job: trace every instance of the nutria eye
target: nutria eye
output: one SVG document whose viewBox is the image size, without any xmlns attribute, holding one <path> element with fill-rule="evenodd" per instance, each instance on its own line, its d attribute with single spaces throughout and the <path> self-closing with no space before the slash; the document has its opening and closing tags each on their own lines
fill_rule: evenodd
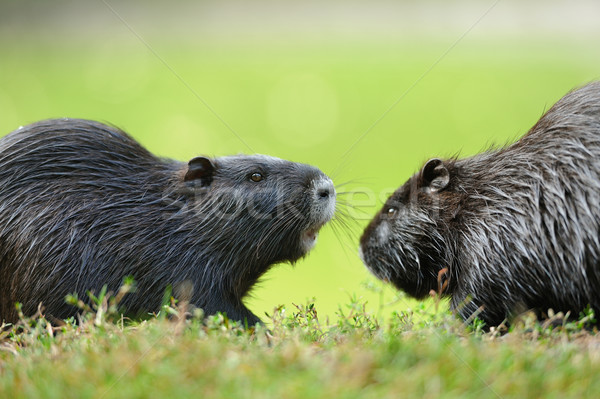
<svg viewBox="0 0 600 399">
<path fill-rule="evenodd" d="M 391 207 L 389 208 L 388 208 L 386 213 L 387 213 L 388 216 L 392 216 L 397 213 L 397 208 Z"/>
<path fill-rule="evenodd" d="M 261 182 L 259 181 L 263 180 L 263 175 L 260 173 L 256 172 L 256 173 L 251 174 L 250 179 L 254 182 Z"/>
</svg>

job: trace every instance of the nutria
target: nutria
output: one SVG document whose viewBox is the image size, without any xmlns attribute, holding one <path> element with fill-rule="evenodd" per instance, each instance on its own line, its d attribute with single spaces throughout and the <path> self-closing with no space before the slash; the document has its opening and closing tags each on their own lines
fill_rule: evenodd
<svg viewBox="0 0 600 399">
<path fill-rule="evenodd" d="M 330 179 L 317 168 L 262 155 L 240 155 L 216 158 L 198 157 L 186 163 L 155 157 L 122 130 L 93 121 L 62 119 L 43 121 L 21 128 L 0 139 L 0 319 L 10 322 L 16 320 L 15 302 L 21 302 L 25 315 L 33 313 L 41 302 L 47 315 L 61 319 L 73 316 L 78 310 L 64 301 L 70 292 L 86 299 L 88 290 L 98 293 L 104 284 L 115 293 L 125 276 L 132 276 L 136 283 L 136 292 L 125 297 L 121 303 L 128 313 L 138 315 L 159 310 L 166 288 L 190 281 L 193 289 L 188 300 L 207 314 L 223 312 L 231 319 L 254 324 L 260 321 L 241 301 L 256 281 L 275 263 L 298 260 L 310 250 L 321 227 L 332 218 L 335 207 L 335 190 Z"/>
<path fill-rule="evenodd" d="M 451 307 L 466 319 L 480 311 L 479 317 L 489 326 L 500 324 L 520 310 L 531 309 L 541 317 L 549 310 L 569 312 L 575 317 L 589 305 L 593 309 L 600 310 L 600 82 L 595 82 L 568 94 L 560 100 L 516 143 L 463 159 L 432 159 L 392 195 L 364 231 L 360 241 L 361 257 L 369 269 L 378 277 L 390 282 L 413 297 L 424 298 L 433 290 L 438 291 L 438 284 L 445 287 L 443 294 L 449 296 Z"/>
</svg>

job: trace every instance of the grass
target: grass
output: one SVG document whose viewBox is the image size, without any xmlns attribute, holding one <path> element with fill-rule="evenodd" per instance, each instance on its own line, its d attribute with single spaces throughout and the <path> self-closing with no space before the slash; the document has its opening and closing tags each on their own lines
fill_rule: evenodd
<svg viewBox="0 0 600 399">
<path fill-rule="evenodd" d="M 589 329 L 589 315 L 577 321 L 568 321 L 561 315 L 555 315 L 551 323 L 541 323 L 526 315 L 505 331 L 494 329 L 485 333 L 477 324 L 466 326 L 447 312 L 431 313 L 423 307 L 397 313 L 385 321 L 365 310 L 364 303 L 352 302 L 341 307 L 332 323 L 327 325 L 319 318 L 315 304 L 310 302 L 288 309 L 281 307 L 275 309 L 268 324 L 247 330 L 219 314 L 203 320 L 201 311 L 192 311 L 184 304 L 165 306 L 159 314 L 145 321 L 133 322 L 121 319 L 116 311 L 117 301 L 101 294 L 74 324 L 73 320 L 55 326 L 39 315 L 23 319 L 14 326 L 4 326 L 0 335 L 0 397 L 21 398 L 134 398 L 173 397 L 250 398 L 536 398 L 593 398 L 600 392 L 600 340 L 595 329 Z"/>
</svg>

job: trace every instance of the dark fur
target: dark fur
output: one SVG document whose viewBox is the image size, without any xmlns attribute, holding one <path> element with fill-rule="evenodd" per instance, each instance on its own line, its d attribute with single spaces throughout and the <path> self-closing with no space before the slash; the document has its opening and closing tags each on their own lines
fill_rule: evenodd
<svg viewBox="0 0 600 399">
<path fill-rule="evenodd" d="M 451 306 L 466 319 L 482 305 L 484 310 L 480 315 L 489 325 L 497 325 L 517 310 L 533 309 L 542 314 L 551 308 L 556 311 L 571 311 L 575 316 L 588 305 L 598 311 L 600 306 L 600 82 L 596 82 L 568 94 L 553 106 L 524 137 L 512 145 L 464 159 L 430 160 L 422 170 L 396 191 L 366 229 L 361 239 L 361 255 L 366 264 L 377 277 L 387 280 L 414 297 L 424 298 L 432 289 L 438 291 L 438 274 L 442 268 L 448 268 L 446 295 L 451 296 Z"/>
<path fill-rule="evenodd" d="M 74 315 L 77 309 L 64 303 L 69 292 L 87 299 L 86 290 L 98 292 L 105 283 L 109 290 L 116 291 L 125 276 L 132 275 L 137 284 L 136 293 L 125 297 L 122 304 L 131 315 L 158 310 L 166 288 L 189 280 L 193 284 L 190 301 L 210 315 L 220 310 L 235 320 L 246 320 L 251 326 L 260 320 L 242 304 L 242 299 L 261 275 L 274 263 L 299 259 L 309 250 L 318 229 L 332 217 L 335 204 L 335 191 L 330 180 L 318 168 L 264 156 L 236 156 L 211 159 L 197 157 L 188 164 L 155 157 L 122 131 L 96 122 L 64 119 L 38 122 L 15 131 L 0 140 L 0 320 L 16 320 L 15 302 L 22 302 L 24 314 L 32 314 L 41 301 L 49 316 L 64 318 Z M 264 177 L 257 183 L 250 178 L 256 171 Z"/>
</svg>

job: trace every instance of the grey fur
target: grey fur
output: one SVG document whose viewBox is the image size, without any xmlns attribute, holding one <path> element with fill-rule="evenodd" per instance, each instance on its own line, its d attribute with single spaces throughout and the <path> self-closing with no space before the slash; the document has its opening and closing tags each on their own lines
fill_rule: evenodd
<svg viewBox="0 0 600 399">
<path fill-rule="evenodd" d="M 361 239 L 361 255 L 365 263 L 377 277 L 391 281 L 397 287 L 420 299 L 438 288 L 438 274 L 442 268 L 448 268 L 446 295 L 451 296 L 451 306 L 466 319 L 480 307 L 484 309 L 480 316 L 490 325 L 497 325 L 516 311 L 531 308 L 541 315 L 548 310 L 579 312 L 588 305 L 600 311 L 600 82 L 594 82 L 565 96 L 552 107 L 525 136 L 511 145 L 463 159 L 433 160 L 394 193 L 365 230 Z M 449 179 L 443 181 L 444 172 Z"/>
<path fill-rule="evenodd" d="M 14 302 L 22 302 L 25 314 L 32 314 L 41 301 L 49 316 L 65 318 L 75 314 L 77 310 L 64 302 L 70 292 L 87 299 L 86 290 L 98 292 L 105 283 L 114 293 L 125 276 L 132 275 L 137 282 L 137 293 L 125 297 L 123 305 L 131 315 L 158 310 L 166 288 L 190 281 L 194 287 L 190 301 L 210 315 L 220 310 L 235 320 L 246 320 L 251 326 L 260 320 L 242 304 L 242 299 L 261 275 L 277 262 L 294 261 L 305 255 L 313 245 L 318 231 L 334 214 L 335 192 L 331 180 L 315 167 L 260 155 L 248 156 L 242 155 L 212 159 L 198 157 L 186 163 L 155 157 L 122 131 L 97 122 L 65 119 L 43 121 L 18 129 L 0 140 L 0 320 L 16 320 Z M 250 177 L 259 172 L 263 178 L 255 182 Z"/>
</svg>

